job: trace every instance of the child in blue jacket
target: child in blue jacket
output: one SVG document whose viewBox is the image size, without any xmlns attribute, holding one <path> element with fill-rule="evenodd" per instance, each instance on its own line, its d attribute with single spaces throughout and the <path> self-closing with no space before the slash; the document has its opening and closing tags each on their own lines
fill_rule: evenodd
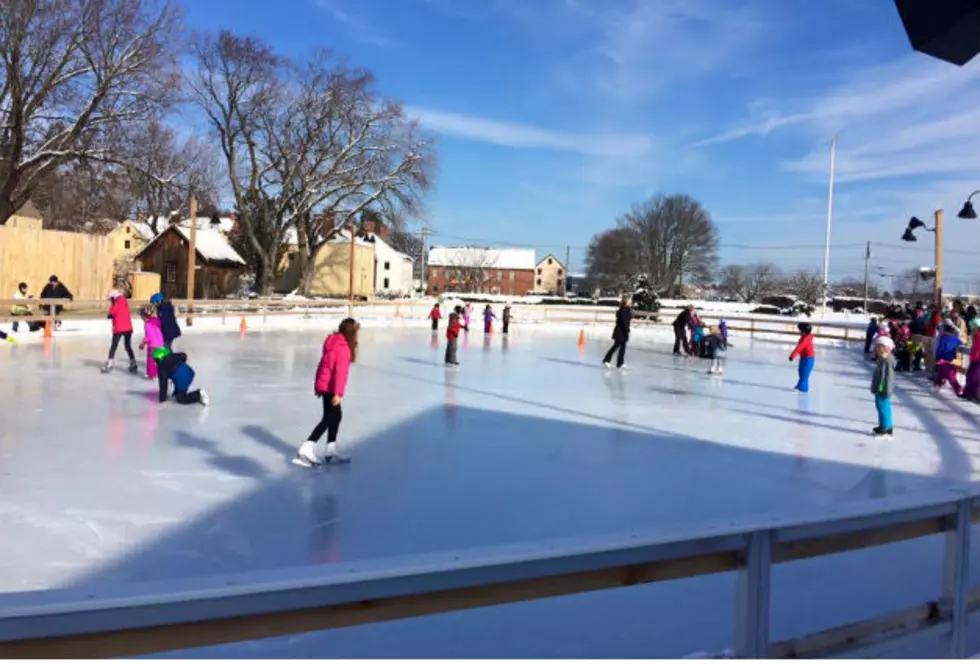
<svg viewBox="0 0 980 664">
<path fill-rule="evenodd" d="M 153 357 L 158 366 L 159 400 L 162 404 L 168 400 L 169 383 L 172 382 L 174 386 L 174 400 L 181 404 L 200 404 L 206 407 L 209 403 L 209 398 L 205 390 L 201 389 L 189 391 L 195 375 L 193 368 L 187 364 L 187 355 L 183 353 L 174 353 L 168 348 L 162 347 L 154 350 Z"/>
</svg>

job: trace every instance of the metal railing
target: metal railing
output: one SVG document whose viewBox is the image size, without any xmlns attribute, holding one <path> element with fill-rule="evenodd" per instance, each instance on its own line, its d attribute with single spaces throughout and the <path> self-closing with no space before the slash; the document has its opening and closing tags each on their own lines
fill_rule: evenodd
<svg viewBox="0 0 980 664">
<path fill-rule="evenodd" d="M 603 540 L 554 542 L 516 550 L 513 546 L 499 549 L 432 554 L 379 563 L 277 570 L 228 577 L 187 579 L 95 591 L 90 589 L 45 591 L 7 597 L 0 611 L 0 658 L 121 657 L 232 643 L 671 580 L 727 572 L 736 572 L 734 652 L 739 657 L 820 657 L 914 637 L 949 636 L 949 656 L 965 656 L 968 613 L 980 608 L 980 589 L 969 589 L 970 525 L 980 521 L 980 493 L 953 489 L 936 494 L 839 506 L 828 516 L 806 521 L 761 523 L 750 527 L 729 527 L 673 539 L 635 534 Z M 941 534 L 945 536 L 942 584 L 937 599 L 898 612 L 777 643 L 769 639 L 772 566 Z"/>
</svg>

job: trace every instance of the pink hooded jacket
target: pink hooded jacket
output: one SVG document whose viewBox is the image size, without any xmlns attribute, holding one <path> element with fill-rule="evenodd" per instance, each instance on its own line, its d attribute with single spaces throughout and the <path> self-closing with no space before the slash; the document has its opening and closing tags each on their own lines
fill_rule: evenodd
<svg viewBox="0 0 980 664">
<path fill-rule="evenodd" d="M 973 338 L 970 351 L 970 363 L 980 362 L 980 329 L 978 329 Z"/>
<path fill-rule="evenodd" d="M 152 317 L 144 320 L 144 334 L 146 345 L 150 350 L 165 346 L 161 323 L 160 319 L 156 317 Z"/>
<path fill-rule="evenodd" d="M 109 309 L 109 316 L 112 320 L 112 324 L 113 334 L 121 334 L 133 331 L 133 325 L 132 318 L 127 299 L 120 295 L 114 299 Z"/>
<path fill-rule="evenodd" d="M 351 362 L 351 353 L 350 348 L 344 336 L 338 332 L 328 336 L 324 342 L 322 356 L 317 368 L 314 387 L 316 394 L 330 394 L 340 397 L 344 396 Z"/>
</svg>

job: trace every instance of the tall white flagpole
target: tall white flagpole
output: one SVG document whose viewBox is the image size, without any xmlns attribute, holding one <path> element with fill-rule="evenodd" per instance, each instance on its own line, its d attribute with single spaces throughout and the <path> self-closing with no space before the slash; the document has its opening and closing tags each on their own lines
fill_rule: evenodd
<svg viewBox="0 0 980 664">
<path fill-rule="evenodd" d="M 835 177 L 835 164 L 837 140 L 837 135 L 835 134 L 832 140 L 830 162 L 830 169 L 828 201 L 825 244 L 824 267 L 824 292 L 822 306 L 822 312 L 826 315 L 829 287 L 830 250 L 833 209 L 834 181 Z"/>
</svg>

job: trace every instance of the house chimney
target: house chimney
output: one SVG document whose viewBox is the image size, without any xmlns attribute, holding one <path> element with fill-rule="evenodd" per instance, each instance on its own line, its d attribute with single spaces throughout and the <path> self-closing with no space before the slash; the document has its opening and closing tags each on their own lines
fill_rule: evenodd
<svg viewBox="0 0 980 664">
<path fill-rule="evenodd" d="M 375 222 L 372 220 L 364 220 L 362 226 L 363 224 L 363 233 L 367 235 L 374 235 L 376 231 L 375 230 Z"/>
</svg>

